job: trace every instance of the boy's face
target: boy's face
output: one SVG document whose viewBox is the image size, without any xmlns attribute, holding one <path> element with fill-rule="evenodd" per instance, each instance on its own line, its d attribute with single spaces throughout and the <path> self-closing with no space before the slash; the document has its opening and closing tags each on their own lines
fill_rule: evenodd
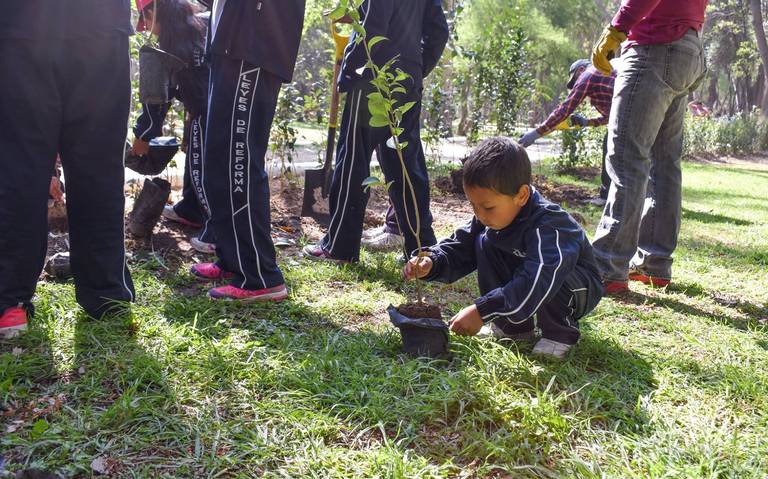
<svg viewBox="0 0 768 479">
<path fill-rule="evenodd" d="M 499 193 L 491 189 L 487 188 L 464 185 L 464 190 L 466 195 L 472 206 L 475 215 L 481 223 L 490 228 L 496 230 L 500 230 L 505 228 L 510 225 L 517 216 L 522 208 L 527 202 L 530 196 L 530 190 L 528 185 L 521 186 L 517 194 L 513 196 Z"/>
</svg>

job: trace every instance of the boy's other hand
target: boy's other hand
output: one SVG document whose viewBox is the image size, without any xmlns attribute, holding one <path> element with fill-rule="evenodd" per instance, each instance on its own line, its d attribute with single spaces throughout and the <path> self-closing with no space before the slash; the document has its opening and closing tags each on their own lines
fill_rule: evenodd
<svg viewBox="0 0 768 479">
<path fill-rule="evenodd" d="M 142 156 L 146 155 L 149 151 L 149 143 L 137 137 L 134 140 L 132 147 L 132 151 L 133 155 L 138 156 Z"/>
<path fill-rule="evenodd" d="M 418 256 L 410 259 L 403 269 L 402 274 L 404 279 L 411 280 L 428 276 L 433 266 L 433 262 L 429 256 Z"/>
<path fill-rule="evenodd" d="M 474 336 L 479 332 L 484 324 L 476 305 L 472 305 L 464 308 L 451 320 L 450 329 L 455 334 L 466 336 Z"/>
</svg>

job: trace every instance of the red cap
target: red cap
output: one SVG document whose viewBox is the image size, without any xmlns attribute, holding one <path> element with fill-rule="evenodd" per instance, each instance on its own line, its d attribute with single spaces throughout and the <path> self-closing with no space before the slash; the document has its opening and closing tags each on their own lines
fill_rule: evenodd
<svg viewBox="0 0 768 479">
<path fill-rule="evenodd" d="M 139 19 L 136 26 L 137 31 L 141 32 L 146 30 L 146 24 L 144 18 L 142 14 L 143 10 L 149 5 L 155 3 L 155 0 L 135 0 L 137 10 L 139 13 Z"/>
</svg>

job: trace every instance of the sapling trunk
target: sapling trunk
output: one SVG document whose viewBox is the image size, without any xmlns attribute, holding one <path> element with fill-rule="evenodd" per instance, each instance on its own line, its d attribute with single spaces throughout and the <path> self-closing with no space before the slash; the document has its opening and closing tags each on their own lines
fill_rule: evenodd
<svg viewBox="0 0 768 479">
<path fill-rule="evenodd" d="M 405 209 L 406 222 L 410 231 L 416 239 L 418 256 L 422 254 L 422 245 L 420 235 L 420 212 L 414 187 L 406 166 L 403 154 L 403 146 L 400 141 L 396 130 L 399 124 L 398 120 L 395 116 L 395 110 L 390 107 L 387 111 L 388 126 L 390 131 L 401 167 L 403 175 L 403 198 Z M 374 73 L 374 78 L 378 77 L 381 69 L 373 62 L 370 49 L 367 38 L 363 37 L 363 43 L 369 63 Z M 408 211 L 406 199 L 406 186 L 409 189 L 416 216 L 415 221 L 415 228 L 412 222 Z M 415 280 L 415 285 L 418 305 L 423 302 L 422 288 L 421 279 L 417 276 Z M 391 90 L 387 91 L 385 95 L 381 88 L 374 82 L 372 82 L 379 94 L 388 100 L 393 100 Z"/>
</svg>

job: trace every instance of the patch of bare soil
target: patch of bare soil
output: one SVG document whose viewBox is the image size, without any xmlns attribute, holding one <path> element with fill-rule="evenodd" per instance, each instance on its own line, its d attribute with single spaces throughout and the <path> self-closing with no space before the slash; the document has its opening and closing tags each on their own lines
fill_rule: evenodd
<svg viewBox="0 0 768 479">
<path fill-rule="evenodd" d="M 420 304 L 416 303 L 409 303 L 405 304 L 401 304 L 397 309 L 400 314 L 409 318 L 427 318 L 442 319 L 441 309 L 435 305 L 423 303 Z"/>
<path fill-rule="evenodd" d="M 594 195 L 592 190 L 576 185 L 554 183 L 542 175 L 534 175 L 533 183 L 539 191 L 545 197 L 551 201 L 559 204 L 564 203 L 572 205 L 582 205 L 591 199 Z M 462 182 L 462 170 L 458 169 L 451 172 L 451 176 L 445 176 L 437 178 L 434 183 L 438 190 L 448 195 L 464 197 Z M 591 180 L 601 172 L 596 168 L 579 168 L 568 172 L 580 178 Z"/>
<path fill-rule="evenodd" d="M 533 179 L 533 184 L 542 195 L 549 200 L 557 204 L 582 205 L 588 202 L 594 195 L 594 191 L 590 189 L 581 186 L 569 184 L 558 184 L 552 182 L 542 175 L 535 175 Z"/>
<path fill-rule="evenodd" d="M 571 168 L 564 170 L 563 173 L 573 176 L 581 180 L 586 181 L 591 181 L 597 177 L 601 174 L 601 169 L 597 167 L 591 166 L 582 166 L 584 167 Z"/>
</svg>

